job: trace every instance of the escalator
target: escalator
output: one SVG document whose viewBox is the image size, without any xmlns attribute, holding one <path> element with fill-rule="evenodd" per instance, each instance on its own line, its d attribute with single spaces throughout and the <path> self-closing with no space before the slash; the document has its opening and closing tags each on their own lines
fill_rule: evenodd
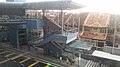
<svg viewBox="0 0 120 67">
<path fill-rule="evenodd" d="M 54 45 L 59 49 L 63 48 L 61 47 L 63 46 L 54 41 L 52 41 L 53 46 Z"/>
<path fill-rule="evenodd" d="M 53 35 L 52 35 L 41 41 L 36 41 L 31 43 L 31 45 L 37 46 L 41 46 L 51 41 L 57 41 L 62 43 L 66 43 L 67 38 L 64 36 L 55 34 Z"/>
<path fill-rule="evenodd" d="M 70 52 L 66 50 L 65 51 L 65 47 L 64 44 L 60 44 L 59 42 L 53 41 L 52 40 L 52 44 L 58 48 L 58 49 L 62 51 L 62 53 L 68 53 L 72 54 L 72 52 Z"/>
</svg>

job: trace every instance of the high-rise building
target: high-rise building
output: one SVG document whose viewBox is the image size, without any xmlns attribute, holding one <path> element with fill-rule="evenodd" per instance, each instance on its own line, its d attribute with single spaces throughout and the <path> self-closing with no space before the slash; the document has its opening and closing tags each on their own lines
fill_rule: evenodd
<svg viewBox="0 0 120 67">
<path fill-rule="evenodd" d="M 6 0 L 6 2 L 26 2 L 26 0 Z"/>
</svg>

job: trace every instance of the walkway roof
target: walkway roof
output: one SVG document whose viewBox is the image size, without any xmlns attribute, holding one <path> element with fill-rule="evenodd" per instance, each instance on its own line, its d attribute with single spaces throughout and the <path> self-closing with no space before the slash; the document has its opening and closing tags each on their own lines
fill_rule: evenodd
<svg viewBox="0 0 120 67">
<path fill-rule="evenodd" d="M 44 2 L 31 2 L 21 3 L 7 2 L 1 2 L 0 4 L 0 8 L 20 8 L 29 9 L 33 10 L 31 9 L 40 10 L 44 9 L 47 10 L 59 10 L 64 9 L 62 10 L 74 9 L 78 9 L 84 7 L 83 5 L 75 3 L 71 1 L 46 1 Z"/>
<path fill-rule="evenodd" d="M 104 52 L 96 50 L 95 50 L 92 55 L 100 58 L 104 58 L 117 61 L 120 61 L 120 56 L 111 54 L 109 53 Z"/>
<path fill-rule="evenodd" d="M 68 46 L 67 44 L 65 49 L 66 51 L 75 52 L 88 51 L 90 51 L 92 49 L 92 45 L 88 43 L 78 40 L 73 41 L 75 42 L 69 43 Z"/>
</svg>

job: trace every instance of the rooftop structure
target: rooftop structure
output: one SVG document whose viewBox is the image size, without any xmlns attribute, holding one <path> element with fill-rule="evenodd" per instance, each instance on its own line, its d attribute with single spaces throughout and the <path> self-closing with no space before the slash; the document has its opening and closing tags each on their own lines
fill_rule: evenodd
<svg viewBox="0 0 120 67">
<path fill-rule="evenodd" d="M 59 10 L 63 9 L 63 10 L 67 9 L 68 10 L 72 9 L 76 9 L 84 7 L 83 5 L 78 4 L 71 1 L 48 1 L 44 2 L 22 2 L 24 3 L 19 2 L 21 3 L 17 2 L 18 3 L 12 2 L 1 2 L 0 4 L 0 8 L 19 8 L 30 9 L 33 10 L 31 9 L 35 10 L 33 9 L 37 10 L 41 10 L 43 9 L 46 10 Z M 57 6 L 54 6 L 55 5 Z M 15 7 L 12 7 L 13 6 Z"/>
<path fill-rule="evenodd" d="M 83 25 L 89 27 L 108 27 L 109 23 L 109 19 L 110 15 L 109 14 L 95 13 L 89 13 L 86 19 L 87 20 L 85 20 Z"/>
<path fill-rule="evenodd" d="M 55 56 L 53 57 L 58 57 L 62 56 L 62 52 L 64 52 L 62 46 L 71 42 L 76 39 L 77 39 L 77 35 L 78 33 L 76 31 L 69 34 L 67 36 L 63 35 L 64 33 L 64 23 L 71 22 L 69 21 L 64 20 L 64 10 L 69 10 L 76 9 L 84 7 L 85 6 L 66 0 L 68 1 L 55 1 L 37 2 L 2 2 L 0 4 L 0 14 L 1 22 L 0 20 L 1 30 L 1 40 L 6 40 L 6 39 L 15 47 L 21 49 L 25 48 L 26 49 L 24 46 L 27 46 L 30 50 L 32 44 L 32 48 L 35 47 L 40 47 L 45 52 L 42 52 L 46 55 Z M 60 21 L 58 22 L 62 25 L 58 26 L 54 21 L 52 21 L 47 17 L 52 15 L 52 12 L 49 12 L 49 10 L 59 10 Z M 3 35 L 5 31 L 5 36 L 2 36 L 2 33 Z M 35 17 L 33 16 L 42 16 L 40 17 Z M 41 10 L 41 12 L 38 11 Z M 38 63 L 39 62 L 35 63 L 38 64 Z M 32 66 L 34 64 L 33 62 Z M 44 34 L 42 33 L 44 32 Z M 31 17 L 32 16 L 34 17 Z M 43 34 L 43 37 L 42 35 Z M 30 43 L 31 42 L 33 43 Z"/>
<path fill-rule="evenodd" d="M 81 34 L 80 37 L 86 39 L 91 40 L 88 42 L 96 41 L 94 44 L 94 46 L 98 46 L 96 47 L 101 46 L 105 45 L 105 43 L 107 35 L 107 32 L 108 28 L 107 30 L 109 23 L 110 14 L 96 13 L 89 13 L 85 20 L 83 25 L 83 29 Z M 104 45 L 100 44 L 99 43 L 100 40 L 102 42 L 103 40 L 103 44 Z"/>
</svg>

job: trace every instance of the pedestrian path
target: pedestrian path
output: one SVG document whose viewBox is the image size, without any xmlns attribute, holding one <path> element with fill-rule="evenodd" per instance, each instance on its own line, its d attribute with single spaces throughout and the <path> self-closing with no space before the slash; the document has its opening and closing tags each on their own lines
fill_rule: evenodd
<svg viewBox="0 0 120 67">
<path fill-rule="evenodd" d="M 109 67 L 107 65 L 98 63 L 99 62 L 95 62 L 91 60 L 89 60 L 85 67 Z"/>
</svg>

